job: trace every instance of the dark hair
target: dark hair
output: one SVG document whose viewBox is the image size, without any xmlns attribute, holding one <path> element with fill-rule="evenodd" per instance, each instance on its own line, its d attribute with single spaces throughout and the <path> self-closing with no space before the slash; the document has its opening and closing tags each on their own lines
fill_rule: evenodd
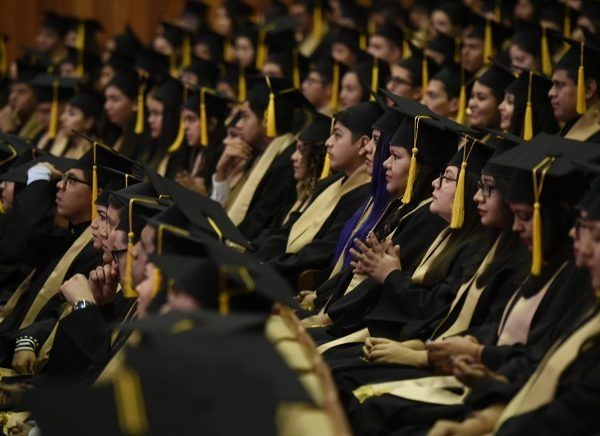
<svg viewBox="0 0 600 436">
<path fill-rule="evenodd" d="M 350 130 L 351 134 L 352 141 L 355 142 L 363 136 L 372 136 L 372 130 L 366 132 L 362 130 L 360 125 L 349 113 L 345 111 L 341 111 L 335 115 L 335 121 L 341 123 L 345 127 Z"/>
<path fill-rule="evenodd" d="M 177 105 L 170 105 L 160 100 L 156 99 L 154 90 L 152 91 L 149 96 L 163 104 L 162 125 L 160 135 L 156 140 L 152 140 L 151 148 L 147 151 L 147 155 L 141 157 L 149 163 L 151 167 L 157 168 L 160 164 L 161 160 L 165 157 L 168 149 L 173 143 L 177 137 L 179 130 L 181 108 Z"/>
<path fill-rule="evenodd" d="M 552 107 L 548 100 L 543 104 L 539 104 L 533 105 L 532 112 L 533 130 L 534 134 L 545 132 L 549 134 L 557 134 L 560 128 L 556 119 L 555 119 Z M 516 136 L 523 137 L 524 121 L 527 104 L 527 96 L 516 92 L 515 96 L 513 113 L 508 131 Z"/>
<path fill-rule="evenodd" d="M 324 142 L 316 142 L 302 141 L 301 153 L 302 155 L 302 162 L 306 169 L 307 173 L 305 177 L 300 181 L 298 183 L 298 198 L 307 198 L 311 196 L 320 177 L 326 152 L 326 148 Z"/>
</svg>

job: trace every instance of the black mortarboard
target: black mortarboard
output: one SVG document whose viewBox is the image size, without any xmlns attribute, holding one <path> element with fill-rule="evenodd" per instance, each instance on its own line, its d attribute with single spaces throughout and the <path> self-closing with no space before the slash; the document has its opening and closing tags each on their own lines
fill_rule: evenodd
<svg viewBox="0 0 600 436">
<path fill-rule="evenodd" d="M 204 60 L 196 57 L 193 57 L 190 65 L 186 68 L 184 70 L 192 73 L 196 75 L 198 79 L 198 85 L 201 86 L 214 87 L 216 83 L 219 76 L 221 70 L 217 64 L 213 62 Z"/>
<path fill-rule="evenodd" d="M 581 199 L 576 208 L 580 211 L 585 211 L 586 215 L 585 219 L 594 220 L 600 220 L 600 165 L 587 163 L 583 163 L 575 161 L 576 166 L 579 168 L 586 174 L 594 177 L 590 184 L 590 187 Z"/>
<path fill-rule="evenodd" d="M 498 21 L 512 21 L 513 15 L 513 11 L 517 0 L 484 0 L 481 6 L 481 12 L 494 12 L 494 19 Z"/>
<path fill-rule="evenodd" d="M 502 132 L 491 129 L 483 128 L 483 129 L 488 135 L 488 139 L 486 143 L 494 148 L 492 156 L 483 168 L 482 173 L 490 175 L 497 179 L 502 179 L 507 183 L 512 174 L 512 170 L 504 166 L 495 164 L 494 159 L 516 146 L 524 143 L 523 139 L 511 134 L 507 132 Z M 506 194 L 506 189 L 504 189 L 502 193 Z"/>
<path fill-rule="evenodd" d="M 387 135 L 391 138 L 394 134 L 405 117 L 405 115 L 400 112 L 391 108 L 387 108 L 384 113 L 372 126 L 374 130 L 377 130 Z"/>
<path fill-rule="evenodd" d="M 11 168 L 15 168 L 33 159 L 36 154 L 35 148 L 28 142 L 24 139 L 14 134 L 0 133 L 0 173 L 6 171 Z"/>
<path fill-rule="evenodd" d="M 429 78 L 439 71 L 440 67 L 433 59 L 425 55 L 423 50 L 411 44 L 411 56 L 398 62 L 397 65 L 406 69 L 410 72 L 413 86 L 420 86 L 424 89 L 428 86 Z"/>
<path fill-rule="evenodd" d="M 181 82 L 169 76 L 165 81 L 155 88 L 153 95 L 153 98 L 161 102 L 166 106 L 170 108 L 174 108 L 178 109 L 183 103 L 183 98 L 184 88 Z"/>
<path fill-rule="evenodd" d="M 315 113 L 311 123 L 298 134 L 298 139 L 305 142 L 321 145 L 328 139 L 331 133 L 332 118 L 319 113 Z"/>
<path fill-rule="evenodd" d="M 401 28 L 400 28 L 393 23 L 386 20 L 382 25 L 377 27 L 374 33 L 374 35 L 382 36 L 390 41 L 399 47 L 401 47 L 404 39 L 404 33 Z"/>
<path fill-rule="evenodd" d="M 356 64 L 349 71 L 355 72 L 359 78 L 360 81 L 372 92 L 376 93 L 380 87 L 384 86 L 390 74 L 390 68 L 386 61 L 369 55 L 367 61 Z"/>
<path fill-rule="evenodd" d="M 498 101 L 502 101 L 506 87 L 516 79 L 515 75 L 507 68 L 495 62 L 487 70 L 483 75 L 476 79 L 479 83 L 488 87 L 492 90 L 492 92 Z"/>
<path fill-rule="evenodd" d="M 74 93 L 79 83 L 79 79 L 59 77 L 47 74 L 39 74 L 30 82 L 36 88 L 36 99 L 38 103 L 43 102 L 51 102 L 55 101 L 59 102 L 63 102 L 69 99 Z"/>
<path fill-rule="evenodd" d="M 234 63 L 227 63 L 223 73 L 219 80 L 227 83 L 233 87 L 237 92 L 237 97 L 240 102 L 246 100 L 248 95 L 248 92 L 254 85 L 262 80 L 254 66 L 246 68 Z"/>
<path fill-rule="evenodd" d="M 120 90 L 121 92 L 132 100 L 137 101 L 137 96 L 138 96 L 140 80 L 139 81 L 139 76 L 135 71 L 127 70 L 120 70 L 122 71 L 117 71 L 115 75 L 112 79 L 106 86 L 113 86 Z"/>
<path fill-rule="evenodd" d="M 451 37 L 447 35 L 443 34 L 438 34 L 428 42 L 425 49 L 426 54 L 429 51 L 437 53 L 441 55 L 444 61 L 448 60 L 452 60 L 457 61 L 460 56 L 460 42 L 459 38 Z"/>
<path fill-rule="evenodd" d="M 231 19 L 236 22 L 241 22 L 248 21 L 254 13 L 253 7 L 249 4 L 242 0 L 225 0 L 225 6 Z"/>
<path fill-rule="evenodd" d="M 131 58 L 135 56 L 144 46 L 133 30 L 129 25 L 126 25 L 124 32 L 120 34 L 113 36 L 112 38 L 115 44 L 115 47 L 112 53 L 116 53 L 122 56 Z"/>
<path fill-rule="evenodd" d="M 352 20 L 352 25 L 361 30 L 367 30 L 367 23 L 369 15 L 369 10 L 356 2 L 352 1 L 345 1 L 341 3 L 341 16 L 348 19 Z"/>
<path fill-rule="evenodd" d="M 511 31 L 509 28 L 495 21 L 484 18 L 478 15 L 472 14 L 471 24 L 467 29 L 463 38 L 479 39 L 484 41 L 484 62 L 487 64 L 498 53 L 504 42 L 510 35 Z"/>
<path fill-rule="evenodd" d="M 206 20 L 206 15 L 209 9 L 209 4 L 201 0 L 186 0 L 184 7 L 181 14 L 186 15 L 193 16 L 199 20 L 199 25 L 203 25 Z"/>
<path fill-rule="evenodd" d="M 145 49 L 138 51 L 135 55 L 135 68 L 146 74 L 151 81 L 156 82 L 160 82 L 164 80 L 169 76 L 170 62 L 170 57 L 161 53 L 155 51 L 151 49 Z"/>
<path fill-rule="evenodd" d="M 212 62 L 218 63 L 222 61 L 224 55 L 224 51 L 225 43 L 224 38 L 220 35 L 208 29 L 203 29 L 193 37 L 193 44 L 204 44 L 208 46 L 210 51 Z"/>
<path fill-rule="evenodd" d="M 183 43 L 184 36 L 188 35 L 189 38 L 189 32 L 181 25 L 177 23 L 163 20 L 161 23 L 164 38 L 175 48 L 181 47 Z"/>
<path fill-rule="evenodd" d="M 277 65 L 281 68 L 284 77 L 291 78 L 295 87 L 300 88 L 302 81 L 306 75 L 308 68 L 309 60 L 301 54 L 299 52 L 295 47 L 294 49 L 288 50 L 269 51 L 267 58 L 265 63 L 272 63 Z"/>
<path fill-rule="evenodd" d="M 98 186 L 103 190 L 98 196 L 95 202 L 96 205 L 100 205 L 107 206 L 110 198 L 110 192 L 118 191 L 142 182 L 140 178 L 131 174 L 116 170 L 109 167 L 98 165 L 97 168 L 97 176 Z"/>
<path fill-rule="evenodd" d="M 449 17 L 453 24 L 463 27 L 468 23 L 469 11 L 461 2 L 457 2 L 453 0 L 444 0 L 439 2 L 434 8 L 434 10 L 440 10 L 444 12 Z"/>
<path fill-rule="evenodd" d="M 26 184 L 27 182 L 27 173 L 29 169 L 38 163 L 46 162 L 50 163 L 60 171 L 63 172 L 72 167 L 76 161 L 72 159 L 59 157 L 49 154 L 43 154 L 31 160 L 26 161 L 18 166 L 14 166 L 8 171 L 0 175 L 0 180 L 9 181 L 17 183 Z"/>
<path fill-rule="evenodd" d="M 89 51 L 83 51 L 79 52 L 77 49 L 69 47 L 67 56 L 61 61 L 61 64 L 72 64 L 76 69 L 77 77 L 83 78 L 85 74 L 89 75 L 93 75 L 101 68 L 101 61 L 98 55 Z"/>
<path fill-rule="evenodd" d="M 79 92 L 74 95 L 68 100 L 68 104 L 79 109 L 83 112 L 85 117 L 92 117 L 95 119 L 102 114 L 103 106 L 103 101 L 101 96 L 95 93 L 89 92 Z"/>
<path fill-rule="evenodd" d="M 97 33 L 102 32 L 104 29 L 103 25 L 96 19 L 88 18 L 68 17 L 64 17 L 68 24 L 68 30 L 77 32 L 81 26 L 83 26 L 86 39 L 91 38 Z"/>
<path fill-rule="evenodd" d="M 29 83 L 38 75 L 46 73 L 50 64 L 49 59 L 41 56 L 32 56 L 26 55 L 16 60 L 16 76 L 12 77 L 12 83 Z"/>
<path fill-rule="evenodd" d="M 339 104 L 339 95 L 342 78 L 348 67 L 335 61 L 329 56 L 322 56 L 317 63 L 310 67 L 310 71 L 315 71 L 320 75 L 325 84 L 331 84 L 332 88 L 332 95 L 330 103 L 330 106 L 336 110 Z"/>
<path fill-rule="evenodd" d="M 49 29 L 57 33 L 61 38 L 68 32 L 69 21 L 66 17 L 50 11 L 43 12 L 44 16 L 41 23 L 42 27 Z"/>
<path fill-rule="evenodd" d="M 335 43 L 342 44 L 348 46 L 352 50 L 356 52 L 360 50 L 361 34 L 357 31 L 347 27 L 337 27 L 332 34 L 332 43 L 335 44 Z"/>
<path fill-rule="evenodd" d="M 202 113 L 203 107 L 207 118 L 208 117 L 214 117 L 221 121 L 225 120 L 229 114 L 230 108 L 234 101 L 212 89 L 203 87 L 196 91 L 189 94 L 188 98 L 184 104 L 184 108 L 198 113 L 198 115 L 202 120 Z M 204 100 L 204 105 L 202 105 L 202 100 Z"/>
<path fill-rule="evenodd" d="M 383 110 L 379 104 L 375 102 L 363 102 L 349 108 L 334 114 L 333 118 L 340 121 L 349 128 L 360 133 L 362 135 L 366 135 L 370 136 L 373 128 L 373 124 L 383 115 Z"/>
</svg>

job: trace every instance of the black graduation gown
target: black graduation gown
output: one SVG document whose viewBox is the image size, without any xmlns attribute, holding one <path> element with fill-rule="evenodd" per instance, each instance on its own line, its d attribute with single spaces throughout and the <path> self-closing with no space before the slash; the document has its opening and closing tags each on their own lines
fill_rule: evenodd
<svg viewBox="0 0 600 436">
<path fill-rule="evenodd" d="M 559 136 L 563 137 L 567 135 L 571 129 L 579 119 L 580 118 L 579 116 L 574 119 L 566 123 L 565 124 L 561 129 L 559 133 Z M 586 139 L 586 142 L 590 142 L 600 144 L 600 132 L 597 132 Z"/>
<path fill-rule="evenodd" d="M 238 226 L 239 229 L 248 240 L 252 240 L 259 234 L 262 229 L 272 225 L 272 223 L 282 220 L 282 216 L 291 208 L 296 198 L 296 182 L 294 178 L 291 160 L 291 156 L 295 149 L 293 146 L 288 146 L 280 155 L 276 157 L 257 187 L 246 214 L 244 218 Z"/>
<path fill-rule="evenodd" d="M 330 267 L 340 233 L 348 220 L 352 217 L 356 210 L 370 193 L 370 184 L 367 183 L 357 187 L 340 198 L 339 202 L 322 226 L 311 242 L 296 253 L 285 253 L 289 232 L 285 238 L 279 237 L 258 253 L 259 259 L 261 252 L 263 255 L 267 248 L 273 248 L 275 242 L 281 243 L 281 251 L 266 262 L 274 266 L 294 287 L 298 286 L 298 278 L 303 271 L 310 269 L 325 270 Z"/>
<path fill-rule="evenodd" d="M 9 259 L 4 253 L 0 245 L 0 305 L 4 305 L 18 285 L 20 284 L 31 271 L 31 267 L 23 264 L 22 262 Z M 2 214 L 0 217 L 0 239 L 4 240 L 5 229 L 7 218 L 6 214 Z"/>
</svg>

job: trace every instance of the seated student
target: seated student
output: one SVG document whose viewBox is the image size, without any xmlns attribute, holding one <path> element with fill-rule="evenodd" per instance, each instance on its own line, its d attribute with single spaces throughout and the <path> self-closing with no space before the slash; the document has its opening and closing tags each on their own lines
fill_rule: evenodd
<svg viewBox="0 0 600 436">
<path fill-rule="evenodd" d="M 340 64 L 327 57 L 323 57 L 319 62 L 309 68 L 309 72 L 302 84 L 302 91 L 306 99 L 321 113 L 325 115 L 330 116 L 338 110 L 341 79 L 344 75 L 346 68 Z"/>
<path fill-rule="evenodd" d="M 24 281 L 11 297 L 4 309 L 4 316 L 0 325 L 3 341 L 3 359 L 10 358 L 11 350 L 20 339 L 26 340 L 29 346 L 21 348 L 25 351 L 35 350 L 50 332 L 52 323 L 56 321 L 61 302 L 58 296 L 59 287 L 66 278 L 78 273 L 87 273 L 100 262 L 100 254 L 93 249 L 90 224 L 92 213 L 91 205 L 92 193 L 92 165 L 96 162 L 110 161 L 114 166 L 130 168 L 131 162 L 98 145 L 95 153 L 93 149 L 77 161 L 71 161 L 57 186 L 56 201 L 51 178 L 61 174 L 52 166 L 42 163 L 27 170 L 27 187 L 16 197 L 9 223 L 10 234 L 4 236 L 3 251 L 13 258 L 19 258 L 35 267 L 36 271 Z M 69 229 L 59 228 L 53 224 L 57 217 L 68 222 Z M 56 218 L 53 210 L 56 203 Z"/>
<path fill-rule="evenodd" d="M 200 193 L 209 193 L 212 186 L 212 175 L 222 152 L 226 129 L 224 123 L 230 112 L 229 108 L 233 101 L 210 88 L 200 88 L 197 92 L 191 93 L 183 106 L 182 114 L 188 150 L 186 166 L 180 171 L 176 173 L 174 179 L 183 186 Z"/>
<path fill-rule="evenodd" d="M 489 42 L 493 53 L 485 53 L 486 31 L 487 24 L 485 19 L 474 17 L 462 36 L 461 57 L 461 66 L 471 75 L 475 77 L 479 77 L 485 72 L 490 59 L 485 59 L 484 56 L 489 56 L 493 57 L 495 53 L 499 52 L 502 45 L 507 36 L 507 28 L 490 19 L 491 33 L 491 41 Z"/>
<path fill-rule="evenodd" d="M 52 63 L 56 66 L 67 54 L 67 48 L 64 41 L 64 37 L 68 29 L 69 22 L 66 16 L 60 15 L 50 11 L 45 11 L 43 19 L 38 29 L 37 35 L 35 40 L 36 44 L 36 50 L 41 54 L 46 56 L 51 59 Z"/>
<path fill-rule="evenodd" d="M 412 271 L 418 264 L 420 258 L 445 225 L 444 220 L 429 211 L 431 184 L 445 164 L 450 155 L 456 153 L 457 134 L 445 129 L 444 125 L 416 114 L 428 113 L 427 109 L 419 105 L 413 109 L 401 108 L 406 116 L 390 142 L 390 157 L 385 164 L 387 176 L 387 189 L 397 197 L 394 206 L 388 209 L 389 215 L 374 226 L 364 242 L 388 239 L 403 247 L 403 263 L 406 271 Z M 347 269 L 338 277 L 333 289 L 319 305 L 318 313 L 303 320 L 306 325 L 332 326 L 319 329 L 311 329 L 311 334 L 318 338 L 317 342 L 325 342 L 360 329 L 364 315 L 378 302 L 380 285 L 352 267 Z M 348 261 L 361 255 L 356 249 L 362 246 L 363 241 L 354 239 L 345 250 L 349 250 Z M 439 143 L 446 145 L 440 154 Z M 413 237 L 418 232 L 420 238 Z"/>
<path fill-rule="evenodd" d="M 433 9 L 431 13 L 431 21 L 432 29 L 435 35 L 447 35 L 451 37 L 455 37 L 460 36 L 467 20 L 467 9 L 462 4 L 446 0 L 438 3 Z"/>
<path fill-rule="evenodd" d="M 544 158 L 549 151 L 560 154 L 558 165 L 572 161 L 577 155 L 593 159 L 597 154 L 589 144 L 566 140 L 557 145 L 554 137 L 543 134 L 520 146 L 515 147 L 492 160 L 493 165 L 520 169 L 511 176 L 506 198 L 515 216 L 514 230 L 528 247 L 542 243 L 541 250 L 532 250 L 531 272 L 517 289 L 504 309 L 498 328 L 492 337 L 456 336 L 432 342 L 427 345 L 429 361 L 439 376 L 418 380 L 424 388 L 418 393 L 408 394 L 417 381 L 401 379 L 390 384 L 373 384 L 354 392 L 364 401 L 358 409 L 362 419 L 357 416 L 356 423 L 362 422 L 367 433 L 377 428 L 397 428 L 413 424 L 423 426 L 431 425 L 441 412 L 445 416 L 460 416 L 465 410 L 462 405 L 465 398 L 463 381 L 452 376 L 454 368 L 453 357 L 464 355 L 474 362 L 479 363 L 517 383 L 522 369 L 539 360 L 557 338 L 571 329 L 573 324 L 593 305 L 593 292 L 586 283 L 587 274 L 577 270 L 570 259 L 572 248 L 566 233 L 573 223 L 572 210 L 574 200 L 573 187 L 583 183 L 582 177 L 571 163 L 566 163 L 567 174 L 557 177 L 550 166 L 542 187 L 534 191 L 531 171 L 522 167 L 535 168 Z M 482 401 L 498 399 L 496 387 L 475 386 L 474 396 Z M 532 197 L 539 198 L 542 228 L 533 225 Z M 449 393 L 443 400 L 439 394 L 442 390 Z M 380 392 L 382 396 L 372 396 L 373 392 Z M 442 389 L 432 389 L 434 383 Z M 541 175 L 535 170 L 536 179 Z M 444 387 L 451 387 L 451 393 Z"/>
<path fill-rule="evenodd" d="M 254 255 L 259 259 L 274 266 L 294 285 L 302 272 L 309 269 L 326 270 L 330 263 L 341 229 L 368 195 L 371 179 L 364 164 L 362 150 L 369 141 L 373 124 L 384 112 L 377 102 L 365 102 L 334 115 L 335 123 L 331 135 L 325 144 L 332 170 L 342 175 L 315 193 L 306 208 L 296 219 L 283 229 L 268 239 Z M 321 124 L 325 132 L 329 131 L 331 125 L 326 122 Z"/>
<path fill-rule="evenodd" d="M 373 34 L 369 38 L 367 52 L 373 56 L 385 61 L 389 66 L 400 60 L 402 54 L 402 43 L 404 40 L 404 34 L 402 30 L 390 21 L 386 21 L 383 25 L 378 26 Z"/>
<path fill-rule="evenodd" d="M 584 44 L 583 65 L 581 63 L 581 47 L 579 43 L 574 46 L 571 42 L 571 47 L 555 66 L 552 76 L 553 85 L 550 90 L 549 95 L 556 120 L 563 125 L 559 135 L 571 139 L 595 142 L 600 141 L 600 127 L 597 123 L 600 109 L 600 91 L 598 86 L 600 74 L 597 59 L 597 51 L 591 46 Z M 584 69 L 584 82 L 580 83 L 578 79 L 578 72 L 581 65 Z"/>
<path fill-rule="evenodd" d="M 514 33 L 511 39 L 511 43 L 508 49 L 509 56 L 513 73 L 518 74 L 525 70 L 537 72 L 541 74 L 549 74 L 549 71 L 544 72 L 542 66 L 542 32 L 540 28 L 531 27 L 518 30 Z"/>
<path fill-rule="evenodd" d="M 245 178 L 229 196 L 225 208 L 232 221 L 249 240 L 257 236 L 262 229 L 267 227 L 290 208 L 295 200 L 295 183 L 290 159 L 293 149 L 294 138 L 291 132 L 295 114 L 303 107 L 309 105 L 300 92 L 283 79 L 267 79 L 259 83 L 250 91 L 247 101 L 242 105 L 236 127 L 239 135 L 228 144 L 220 158 L 213 176 L 213 191 L 230 192 L 225 173 L 237 162 L 239 156 L 254 161 L 246 173 Z M 217 194 L 222 198 L 229 195 Z"/>
<path fill-rule="evenodd" d="M 423 96 L 422 103 L 428 107 L 433 112 L 442 117 L 453 119 L 457 119 L 460 108 L 460 98 L 461 90 L 467 80 L 464 76 L 466 73 L 462 71 L 459 65 L 451 61 L 447 61 L 444 68 L 431 77 Z M 466 88 L 462 91 L 466 93 Z"/>
<path fill-rule="evenodd" d="M 500 65 L 494 64 L 484 73 L 480 77 L 476 79 L 471 90 L 467 107 L 470 127 L 479 129 L 484 128 L 498 129 L 501 119 L 499 109 L 499 105 L 502 101 L 504 96 L 504 91 L 509 84 L 514 80 L 514 76 L 510 72 Z"/>
<path fill-rule="evenodd" d="M 368 101 L 371 94 L 369 88 L 373 92 L 377 92 L 380 84 L 384 84 L 389 76 L 389 66 L 385 61 L 373 58 L 368 61 L 359 63 L 350 68 L 342 77 L 339 98 L 339 106 L 341 110 L 345 110 L 362 102 Z"/>
<path fill-rule="evenodd" d="M 554 134 L 558 133 L 559 127 L 553 115 L 548 93 L 552 85 L 550 80 L 534 73 L 529 71 L 524 71 L 505 89 L 504 99 L 499 106 L 501 116 L 500 129 L 528 140 L 538 133 L 543 132 Z M 526 112 L 529 104 L 531 108 L 530 115 Z M 524 136 L 526 132 L 528 137 Z"/>
<path fill-rule="evenodd" d="M 428 84 L 424 82 L 423 69 L 423 60 L 425 56 L 428 74 L 432 77 L 440 68 L 433 59 L 424 55 L 423 50 L 411 45 L 411 56 L 407 58 L 390 65 L 390 78 L 386 85 L 386 89 L 394 95 L 416 101 L 421 101 Z"/>
<path fill-rule="evenodd" d="M 365 53 L 359 49 L 360 43 L 360 33 L 353 29 L 346 27 L 338 27 L 331 33 L 331 42 L 330 55 L 332 59 L 348 68 L 353 66 L 364 59 Z"/>
</svg>

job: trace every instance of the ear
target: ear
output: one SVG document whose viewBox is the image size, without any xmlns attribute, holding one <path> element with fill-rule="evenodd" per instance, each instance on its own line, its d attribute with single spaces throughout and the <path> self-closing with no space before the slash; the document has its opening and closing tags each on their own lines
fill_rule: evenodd
<svg viewBox="0 0 600 436">
<path fill-rule="evenodd" d="M 365 147 L 366 147 L 370 140 L 370 137 L 367 135 L 363 135 L 360 139 L 360 147 L 361 149 Z"/>
<path fill-rule="evenodd" d="M 585 81 L 585 95 L 586 99 L 589 99 L 598 94 L 598 82 L 593 79 L 589 79 Z"/>
<path fill-rule="evenodd" d="M 87 117 L 84 122 L 84 126 L 86 130 L 86 131 L 90 131 L 92 128 L 94 124 L 94 120 L 93 117 Z"/>
<path fill-rule="evenodd" d="M 453 98 L 449 100 L 449 104 L 450 112 L 453 113 L 453 114 L 458 112 L 459 106 L 459 99 L 456 97 Z"/>
<path fill-rule="evenodd" d="M 213 131 L 216 127 L 218 123 L 217 119 L 213 117 L 209 117 L 208 122 L 208 129 L 209 131 Z"/>
<path fill-rule="evenodd" d="M 416 101 L 420 101 L 422 98 L 423 94 L 423 90 L 421 86 L 417 86 L 413 88 L 412 93 L 412 99 Z"/>
<path fill-rule="evenodd" d="M 333 88 L 332 84 L 328 84 L 324 86 L 323 91 L 324 95 L 326 96 L 327 100 L 330 100 L 333 93 Z"/>
</svg>

